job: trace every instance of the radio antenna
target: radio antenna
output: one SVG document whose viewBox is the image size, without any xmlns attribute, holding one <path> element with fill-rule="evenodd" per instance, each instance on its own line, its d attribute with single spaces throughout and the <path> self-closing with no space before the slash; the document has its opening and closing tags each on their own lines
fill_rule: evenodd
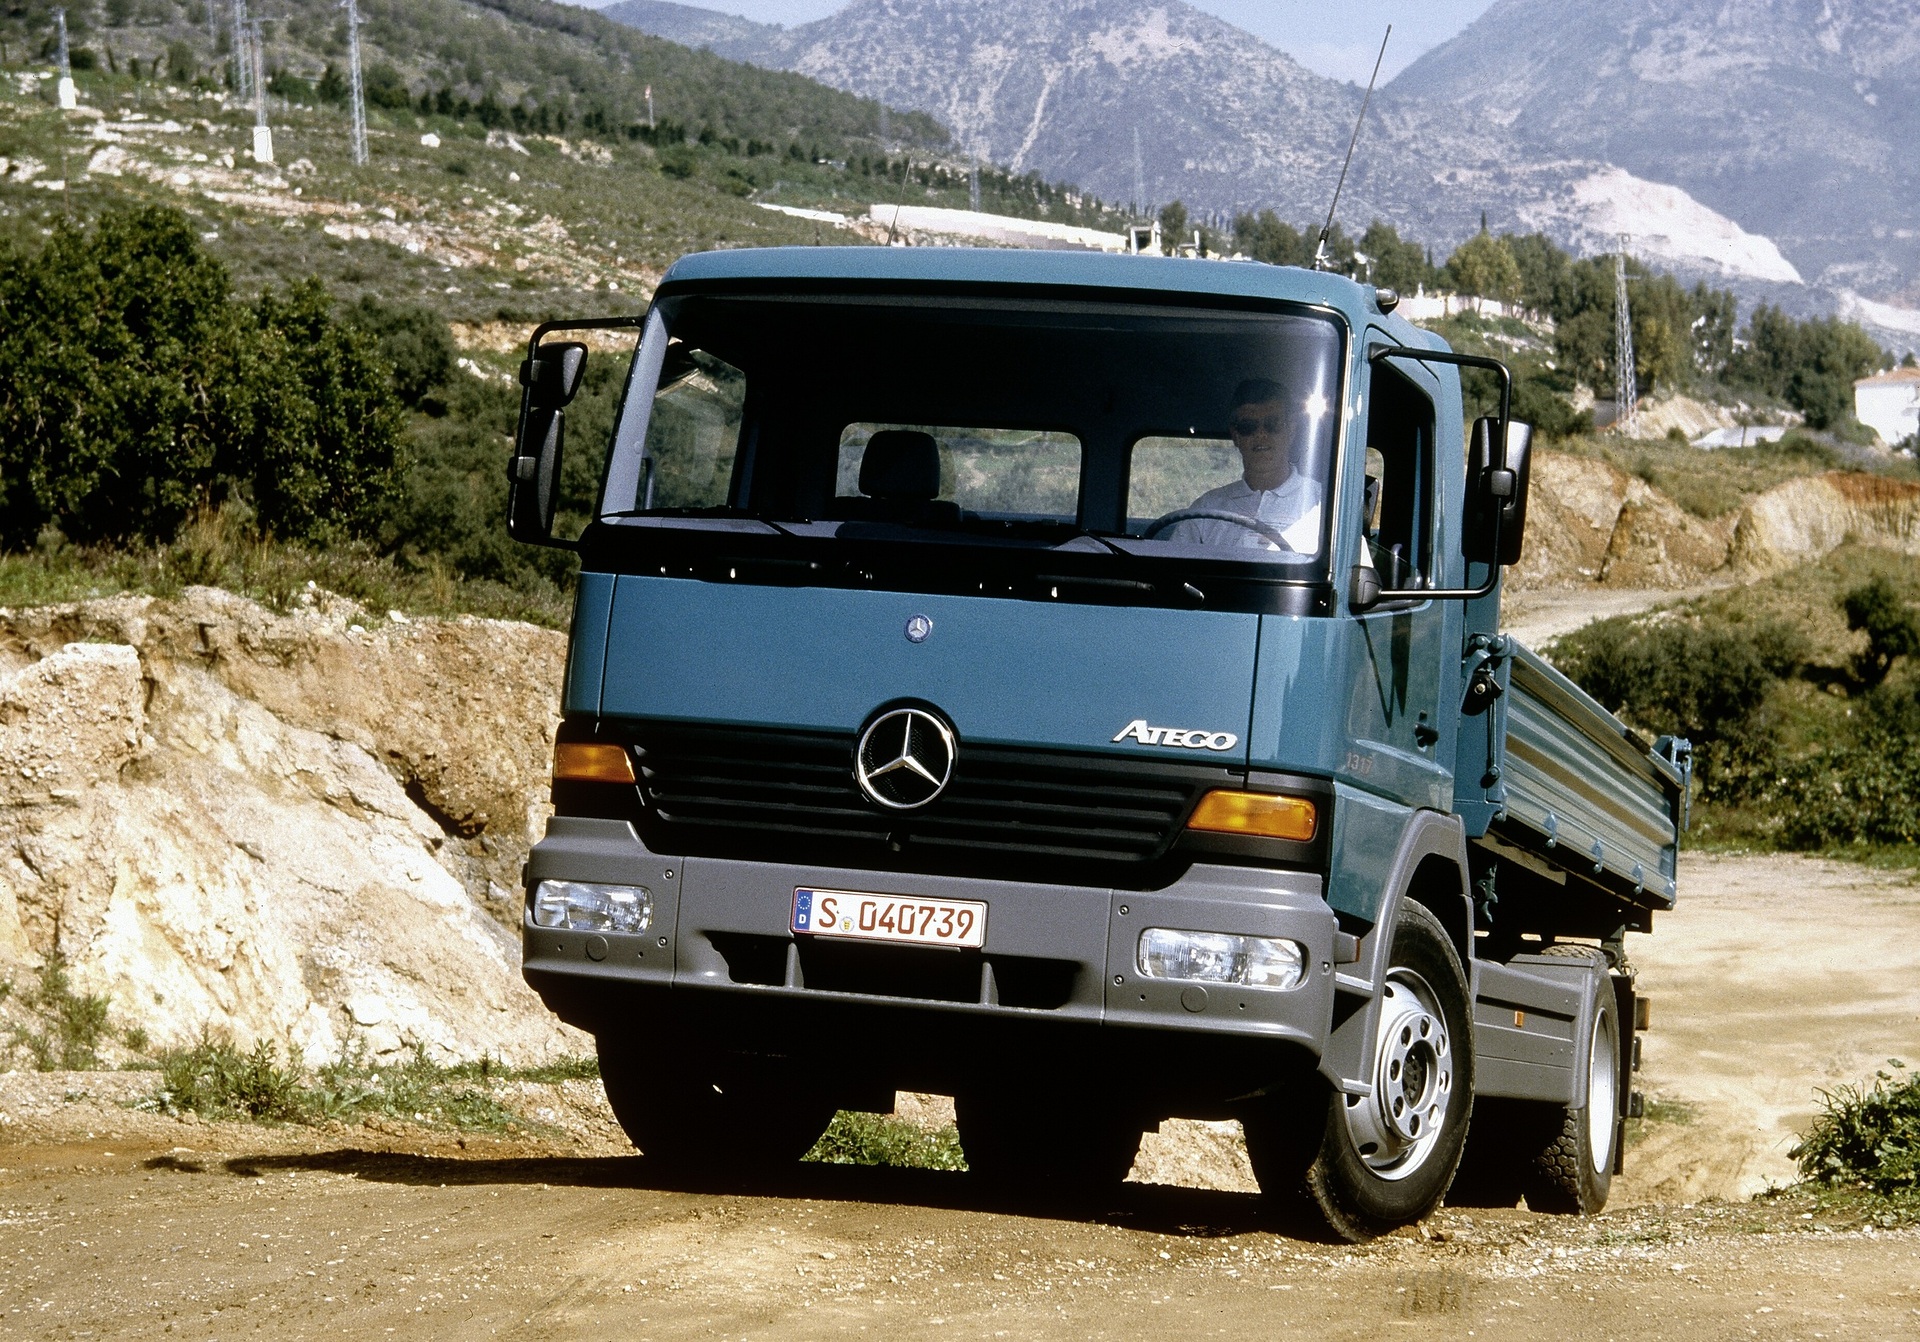
<svg viewBox="0 0 1920 1342">
<path fill-rule="evenodd" d="M 1346 157 L 1326 219 L 1317 241 L 1313 263 L 1313 270 L 1324 271 L 1329 268 L 1327 245 L 1339 199 L 1342 192 L 1364 119 L 1383 59 L 1388 40 L 1391 35 L 1392 25 L 1388 24 L 1363 101 Z"/>
</svg>

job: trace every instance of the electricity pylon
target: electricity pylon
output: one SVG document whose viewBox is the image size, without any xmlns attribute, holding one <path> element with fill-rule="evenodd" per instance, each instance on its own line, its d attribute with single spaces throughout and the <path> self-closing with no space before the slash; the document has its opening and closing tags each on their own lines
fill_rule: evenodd
<svg viewBox="0 0 1920 1342">
<path fill-rule="evenodd" d="M 1628 236 L 1623 233 L 1619 238 L 1620 248 L 1616 255 L 1616 321 L 1615 344 L 1616 370 L 1616 424 L 1623 434 L 1632 434 L 1637 412 L 1637 386 L 1626 268 Z"/>
<path fill-rule="evenodd" d="M 364 92 L 359 37 L 360 20 L 356 0 L 341 0 L 347 13 L 350 77 L 351 143 L 353 160 L 356 165 L 366 165 L 368 156 Z"/>
</svg>

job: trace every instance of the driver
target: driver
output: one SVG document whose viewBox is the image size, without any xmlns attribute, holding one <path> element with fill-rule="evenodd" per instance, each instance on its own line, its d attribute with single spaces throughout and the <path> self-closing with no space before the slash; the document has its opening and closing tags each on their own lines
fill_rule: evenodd
<svg viewBox="0 0 1920 1342">
<path fill-rule="evenodd" d="M 1201 494 L 1191 508 L 1257 518 L 1284 536 L 1293 552 L 1311 555 L 1319 550 L 1323 486 L 1309 469 L 1316 416 L 1276 381 L 1255 378 L 1242 381 L 1235 389 L 1229 429 L 1243 462 L 1243 478 Z M 1191 544 L 1276 551 L 1282 548 L 1259 532 L 1223 519 L 1198 518 L 1181 521 L 1170 530 L 1166 539 Z"/>
</svg>

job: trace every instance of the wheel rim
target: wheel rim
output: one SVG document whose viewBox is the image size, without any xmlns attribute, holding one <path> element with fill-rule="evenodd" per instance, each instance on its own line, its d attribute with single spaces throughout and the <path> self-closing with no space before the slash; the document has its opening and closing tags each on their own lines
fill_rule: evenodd
<svg viewBox="0 0 1920 1342">
<path fill-rule="evenodd" d="M 1589 1144 L 1594 1172 L 1605 1173 L 1611 1163 L 1616 1114 L 1618 1107 L 1618 1063 L 1614 1033 L 1604 1028 L 1608 1022 L 1606 1012 L 1596 1012 L 1590 1051 L 1589 1082 L 1587 1113 Z"/>
<path fill-rule="evenodd" d="M 1371 1096 L 1347 1096 L 1343 1114 L 1354 1150 L 1372 1173 L 1385 1180 L 1403 1180 L 1422 1168 L 1439 1143 L 1453 1089 L 1454 1067 L 1450 1036 L 1433 990 L 1420 975 L 1407 968 L 1392 969 L 1383 993 Z"/>
</svg>

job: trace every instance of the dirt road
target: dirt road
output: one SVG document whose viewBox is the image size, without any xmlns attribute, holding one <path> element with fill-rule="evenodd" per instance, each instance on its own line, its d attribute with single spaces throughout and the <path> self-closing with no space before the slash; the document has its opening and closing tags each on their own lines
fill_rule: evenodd
<svg viewBox="0 0 1920 1342">
<path fill-rule="evenodd" d="M 992 1201 L 963 1175 L 804 1165 L 772 1187 L 689 1186 L 627 1153 L 589 1082 L 532 1092 L 528 1101 L 569 1136 L 544 1143 L 462 1139 L 409 1126 L 323 1130 L 184 1123 L 122 1107 L 152 1084 L 139 1074 L 0 1076 L 0 1338 L 505 1337 L 528 1339 L 881 1337 L 1361 1337 L 1421 1326 L 1461 1338 L 1920 1338 L 1920 1229 L 1886 1229 L 1794 1199 L 1746 1202 L 1743 1191 L 1787 1172 L 1784 1150 L 1817 1085 L 1858 1076 L 1887 1054 L 1920 1057 L 1920 892 L 1899 878 L 1803 860 L 1721 858 L 1688 863 L 1683 910 L 1634 947 L 1657 1012 L 1643 1082 L 1694 1120 L 1656 1126 L 1634 1153 L 1612 1212 L 1584 1222 L 1511 1211 L 1444 1210 L 1423 1226 L 1360 1249 L 1304 1243 L 1278 1234 L 1248 1193 L 1132 1183 L 1106 1203 L 1054 1209 Z M 1162 1136 L 1157 1169 L 1179 1168 L 1179 1138 Z"/>
</svg>

